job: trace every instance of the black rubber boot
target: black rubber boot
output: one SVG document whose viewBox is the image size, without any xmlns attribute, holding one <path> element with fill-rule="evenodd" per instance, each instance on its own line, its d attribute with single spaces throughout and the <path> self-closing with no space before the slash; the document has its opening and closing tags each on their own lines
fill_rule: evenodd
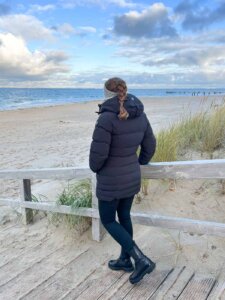
<svg viewBox="0 0 225 300">
<path fill-rule="evenodd" d="M 116 260 L 110 260 L 108 263 L 108 267 L 113 270 L 119 271 L 122 270 L 126 272 L 132 272 L 134 269 L 133 265 L 130 258 L 130 255 L 122 249 L 119 258 Z"/>
<path fill-rule="evenodd" d="M 135 243 L 134 244 L 133 248 L 129 252 L 130 256 L 134 259 L 135 263 L 135 268 L 134 272 L 130 275 L 129 279 L 130 283 L 134 284 L 139 282 L 147 273 L 151 273 L 154 269 L 155 267 L 155 263 L 152 261 L 146 256 L 145 256 Z"/>
</svg>

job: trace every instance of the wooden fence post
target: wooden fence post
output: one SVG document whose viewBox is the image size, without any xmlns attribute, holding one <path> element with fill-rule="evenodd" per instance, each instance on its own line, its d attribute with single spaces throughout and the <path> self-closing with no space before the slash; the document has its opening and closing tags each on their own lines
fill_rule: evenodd
<svg viewBox="0 0 225 300">
<path fill-rule="evenodd" d="M 97 241 L 101 241 L 106 231 L 101 222 L 100 218 L 92 218 L 92 236 L 93 240 Z M 96 196 L 96 174 L 92 174 L 91 183 L 92 181 L 92 208 L 98 209 L 98 200 Z"/>
<path fill-rule="evenodd" d="M 23 180 L 21 183 L 21 201 L 32 201 L 31 188 L 31 180 L 29 179 L 23 179 Z M 22 214 L 22 223 L 25 225 L 31 223 L 33 220 L 33 210 L 29 208 L 21 208 Z"/>
</svg>

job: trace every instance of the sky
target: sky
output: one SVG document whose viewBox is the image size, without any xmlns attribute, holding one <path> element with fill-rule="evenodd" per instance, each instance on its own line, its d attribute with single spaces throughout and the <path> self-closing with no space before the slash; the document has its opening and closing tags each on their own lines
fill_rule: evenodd
<svg viewBox="0 0 225 300">
<path fill-rule="evenodd" d="M 22 0 L 16 1 L 10 0 L 4 1 L 0 0 L 0 87 L 51 87 L 98 88 L 103 86 L 104 81 L 111 77 L 116 76 L 125 79 L 130 86 L 135 88 L 212 87 L 224 87 L 225 79 L 225 0 L 194 0 L 170 0 L 159 2 L 152 1 L 118 0 L 66 0 L 44 1 Z"/>
</svg>

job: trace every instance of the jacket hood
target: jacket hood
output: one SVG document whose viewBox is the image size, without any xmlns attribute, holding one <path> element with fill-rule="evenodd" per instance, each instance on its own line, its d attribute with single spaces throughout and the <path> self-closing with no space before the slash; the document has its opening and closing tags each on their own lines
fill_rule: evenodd
<svg viewBox="0 0 225 300">
<path fill-rule="evenodd" d="M 138 117 L 142 114 L 144 110 L 144 106 L 143 104 L 138 98 L 131 94 L 127 94 L 127 97 L 125 101 L 124 102 L 124 108 L 128 111 L 129 115 L 128 119 L 132 119 Z M 98 104 L 99 108 L 99 111 L 96 113 L 100 114 L 104 112 L 112 112 L 118 114 L 119 114 L 120 105 L 119 104 L 119 100 L 117 96 L 114 97 L 109 99 L 108 99 L 101 104 Z"/>
</svg>

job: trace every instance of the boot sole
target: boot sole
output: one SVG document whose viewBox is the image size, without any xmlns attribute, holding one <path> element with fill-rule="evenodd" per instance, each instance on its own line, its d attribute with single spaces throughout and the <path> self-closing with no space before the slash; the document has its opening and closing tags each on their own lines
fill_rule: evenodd
<svg viewBox="0 0 225 300">
<path fill-rule="evenodd" d="M 141 275 L 134 280 L 129 279 L 130 283 L 133 284 L 137 283 L 141 280 L 142 280 L 144 276 L 148 273 L 148 274 L 150 273 L 155 269 L 156 265 L 155 262 L 154 265 L 149 266 Z"/>
<path fill-rule="evenodd" d="M 124 267 L 115 267 L 107 266 L 112 270 L 117 271 L 121 271 L 122 270 L 126 272 L 133 272 L 134 270 L 134 268 L 132 267 L 128 268 Z"/>
</svg>

